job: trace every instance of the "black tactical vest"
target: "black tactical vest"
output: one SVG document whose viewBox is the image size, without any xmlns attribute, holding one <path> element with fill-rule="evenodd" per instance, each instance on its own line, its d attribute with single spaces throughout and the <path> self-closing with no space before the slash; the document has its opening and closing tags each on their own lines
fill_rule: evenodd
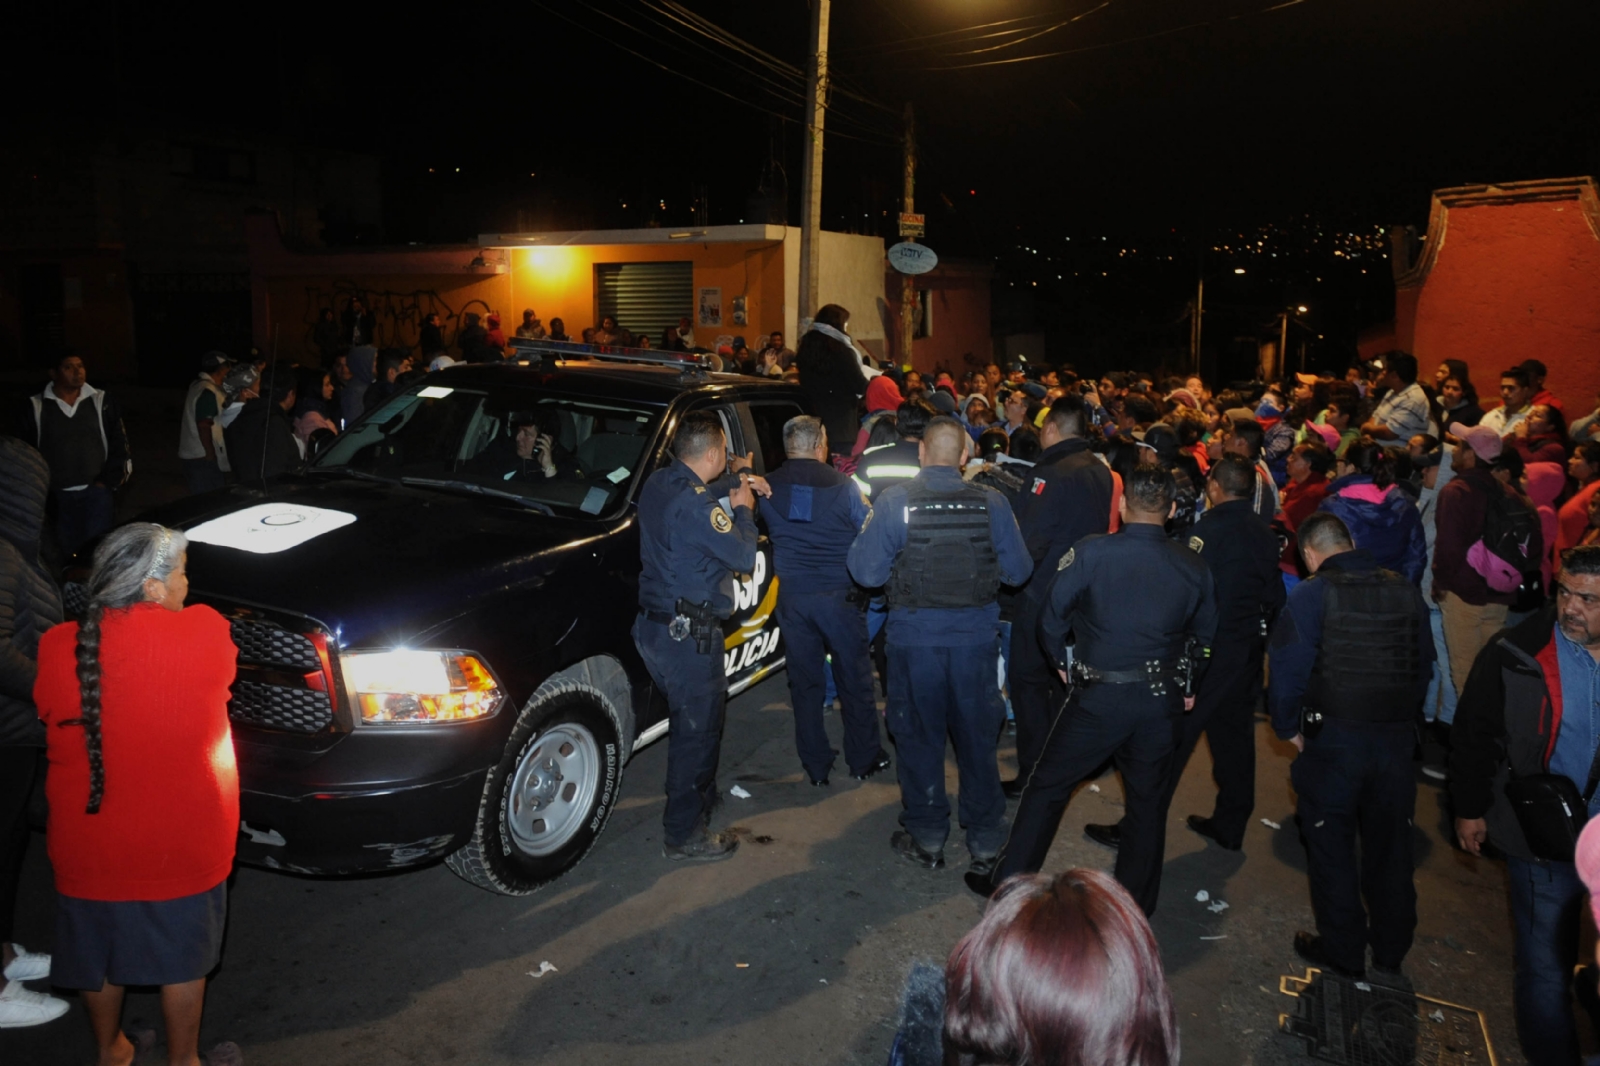
<svg viewBox="0 0 1600 1066">
<path fill-rule="evenodd" d="M 885 589 L 890 608 L 966 608 L 994 603 L 1000 586 L 1000 569 L 990 529 L 987 491 L 965 485 L 953 491 L 936 491 L 914 483 L 908 490 L 906 507 L 907 543 L 896 560 Z"/>
<path fill-rule="evenodd" d="M 1394 571 L 1380 570 L 1355 573 L 1330 569 L 1316 576 L 1326 582 L 1322 639 L 1308 690 L 1308 700 L 1330 718 L 1374 722 L 1405 722 L 1415 717 L 1420 667 L 1418 591 Z"/>
</svg>

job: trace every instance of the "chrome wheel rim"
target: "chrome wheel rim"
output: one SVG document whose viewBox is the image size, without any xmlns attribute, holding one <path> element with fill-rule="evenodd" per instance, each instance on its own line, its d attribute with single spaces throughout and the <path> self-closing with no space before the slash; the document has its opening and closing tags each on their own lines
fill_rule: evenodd
<svg viewBox="0 0 1600 1066">
<path fill-rule="evenodd" d="M 504 806 L 506 826 L 518 850 L 532 857 L 546 856 L 568 843 L 582 826 L 592 804 L 599 777 L 599 748 L 591 732 L 576 724 L 564 723 L 553 726 L 529 744 L 510 782 Z"/>
</svg>

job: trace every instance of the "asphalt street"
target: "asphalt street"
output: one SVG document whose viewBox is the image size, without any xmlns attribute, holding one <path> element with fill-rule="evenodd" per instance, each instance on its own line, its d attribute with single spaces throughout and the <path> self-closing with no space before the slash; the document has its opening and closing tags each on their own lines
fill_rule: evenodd
<svg viewBox="0 0 1600 1066">
<path fill-rule="evenodd" d="M 941 960 L 980 915 L 981 903 L 961 883 L 967 855 L 954 835 L 943 871 L 926 871 L 893 857 L 887 845 L 900 805 L 892 779 L 857 783 L 840 773 L 828 789 L 811 788 L 794 758 L 787 685 L 781 674 L 730 702 L 721 787 L 743 786 L 750 799 L 727 798 L 718 820 L 745 835 L 738 854 L 722 864 L 678 865 L 659 854 L 666 744 L 640 751 L 627 768 L 618 809 L 593 853 L 563 879 L 529 898 L 498 897 L 464 883 L 440 866 L 383 877 L 325 881 L 241 868 L 233 882 L 225 958 L 210 988 L 202 1045 L 235 1039 L 253 1066 L 359 1066 L 405 1062 L 616 1064 L 882 1064 L 893 1038 L 902 979 L 915 960 Z M 1295 1001 L 1278 990 L 1280 975 L 1303 973 L 1289 942 L 1312 921 L 1287 772 L 1291 749 L 1268 739 L 1262 726 L 1256 814 L 1283 827 L 1253 823 L 1242 853 L 1227 853 L 1182 828 L 1184 814 L 1210 811 L 1210 765 L 1203 745 L 1190 766 L 1171 811 L 1162 902 L 1153 922 L 1178 1006 L 1185 1064 L 1309 1063 L 1303 1044 L 1276 1031 Z M 1520 1064 L 1512 1029 L 1510 942 L 1503 869 L 1448 847 L 1442 792 L 1425 785 L 1418 794 L 1417 851 L 1421 925 L 1406 967 L 1419 993 L 1482 1010 L 1500 1063 Z M 1046 868 L 1111 867 L 1112 853 L 1083 839 L 1082 825 L 1120 816 L 1120 784 L 1111 771 L 1078 791 Z M 81 1004 L 49 1027 L 0 1032 L 0 1063 L 92 1063 L 93 1053 Z M 37 836 L 26 869 L 17 937 L 32 948 L 49 948 L 53 896 L 42 839 Z M 131 993 L 126 1018 L 160 1028 L 156 996 Z M 1216 914 L 1193 897 L 1202 889 L 1230 906 Z M 165 1062 L 161 1049 L 140 1061 Z"/>
</svg>

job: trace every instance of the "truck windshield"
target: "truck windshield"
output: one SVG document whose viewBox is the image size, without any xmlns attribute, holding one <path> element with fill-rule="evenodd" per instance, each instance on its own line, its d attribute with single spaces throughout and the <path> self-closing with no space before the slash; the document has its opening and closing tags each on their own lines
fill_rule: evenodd
<svg viewBox="0 0 1600 1066">
<path fill-rule="evenodd" d="M 616 509 L 649 457 L 646 453 L 662 412 L 617 401 L 570 397 L 521 386 L 459 387 L 421 384 L 384 402 L 330 445 L 312 466 L 313 471 L 344 472 L 467 492 L 488 488 L 494 496 L 509 495 L 555 513 L 602 516 Z"/>
</svg>

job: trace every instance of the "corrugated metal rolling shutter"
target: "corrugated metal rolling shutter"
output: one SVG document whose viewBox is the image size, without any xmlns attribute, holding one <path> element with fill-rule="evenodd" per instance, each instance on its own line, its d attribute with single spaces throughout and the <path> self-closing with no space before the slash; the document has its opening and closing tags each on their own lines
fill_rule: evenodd
<svg viewBox="0 0 1600 1066">
<path fill-rule="evenodd" d="M 614 315 L 619 325 L 630 332 L 647 334 L 657 344 L 667 326 L 675 326 L 681 316 L 694 317 L 693 271 L 691 262 L 652 262 L 620 264 L 596 264 L 596 289 L 600 316 Z"/>
</svg>

